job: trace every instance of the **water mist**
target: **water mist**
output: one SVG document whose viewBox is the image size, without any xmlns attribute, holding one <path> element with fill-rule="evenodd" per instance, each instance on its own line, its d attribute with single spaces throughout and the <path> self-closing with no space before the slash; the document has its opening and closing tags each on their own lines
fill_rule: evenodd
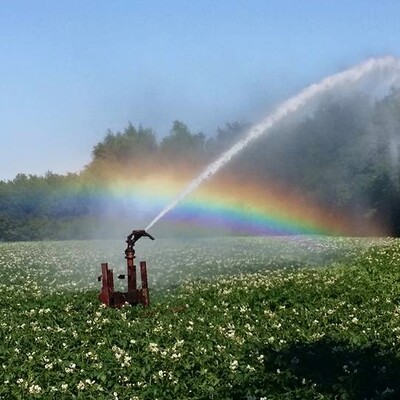
<svg viewBox="0 0 400 400">
<path fill-rule="evenodd" d="M 215 161 L 208 165 L 202 173 L 188 184 L 186 188 L 168 205 L 154 218 L 146 228 L 147 231 L 150 228 L 178 204 L 188 195 L 199 187 L 202 183 L 210 178 L 237 154 L 251 142 L 270 131 L 273 126 L 288 115 L 300 109 L 317 96 L 323 94 L 327 91 L 333 88 L 345 85 L 350 85 L 355 83 L 368 74 L 374 72 L 384 73 L 387 77 L 387 81 L 392 84 L 396 82 L 400 77 L 400 60 L 391 56 L 380 58 L 373 58 L 366 61 L 343 72 L 331 75 L 318 83 L 313 84 L 303 90 L 298 94 L 289 99 L 280 105 L 275 112 L 270 115 L 249 130 L 246 136 L 225 152 Z"/>
</svg>

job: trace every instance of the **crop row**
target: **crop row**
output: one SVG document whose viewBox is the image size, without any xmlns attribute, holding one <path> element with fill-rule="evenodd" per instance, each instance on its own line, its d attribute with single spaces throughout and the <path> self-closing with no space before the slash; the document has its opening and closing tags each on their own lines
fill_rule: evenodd
<svg viewBox="0 0 400 400">
<path fill-rule="evenodd" d="M 0 312 L 0 381 L 0 398 L 121 399 L 318 399 L 345 398 L 396 399 L 400 394 L 400 242 L 392 239 L 378 240 L 311 238 L 284 239 L 239 238 L 186 242 L 159 241 L 158 248 L 142 245 L 152 279 L 152 306 L 146 310 L 140 307 L 104 308 L 97 300 L 98 263 L 106 260 L 123 265 L 117 243 L 84 242 L 7 244 L 0 247 L 0 266 L 2 273 Z"/>
</svg>

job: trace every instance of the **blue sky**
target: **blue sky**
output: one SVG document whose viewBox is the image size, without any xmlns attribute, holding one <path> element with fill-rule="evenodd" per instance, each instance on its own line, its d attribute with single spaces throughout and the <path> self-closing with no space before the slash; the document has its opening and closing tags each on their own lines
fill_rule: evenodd
<svg viewBox="0 0 400 400">
<path fill-rule="evenodd" d="M 226 122 L 245 120 L 256 122 L 276 104 L 311 83 L 372 56 L 392 55 L 400 57 L 400 1 L 370 0 L 197 0 L 56 0 L 1 0 L 0 8 L 0 180 L 13 179 L 17 173 L 43 174 L 48 170 L 58 173 L 77 172 L 89 162 L 92 147 L 104 137 L 107 129 L 121 130 L 130 122 L 154 128 L 160 138 L 168 133 L 174 119 L 182 120 L 194 131 L 211 135 Z"/>
</svg>

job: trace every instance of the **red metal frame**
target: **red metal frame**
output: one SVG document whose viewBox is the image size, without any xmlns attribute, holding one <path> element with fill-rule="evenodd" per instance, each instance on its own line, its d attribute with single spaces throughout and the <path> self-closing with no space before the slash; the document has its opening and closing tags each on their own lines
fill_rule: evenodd
<svg viewBox="0 0 400 400">
<path fill-rule="evenodd" d="M 114 287 L 113 270 L 108 268 L 108 263 L 101 263 L 102 273 L 102 286 L 99 298 L 101 302 L 110 307 L 121 307 L 127 303 L 134 305 L 141 304 L 146 307 L 150 305 L 149 296 L 149 292 L 147 280 L 147 268 L 145 260 L 140 262 L 140 268 L 142 285 L 141 289 L 136 287 L 136 268 L 134 264 L 128 266 L 128 291 L 124 292 L 114 291 Z"/>
<path fill-rule="evenodd" d="M 146 307 L 150 305 L 147 272 L 147 266 L 145 261 L 140 261 L 141 289 L 137 288 L 137 284 L 136 267 L 134 262 L 135 256 L 134 244 L 141 237 L 146 236 L 153 240 L 153 237 L 143 230 L 135 230 L 127 238 L 128 245 L 125 251 L 125 257 L 127 261 L 127 292 L 119 292 L 114 291 L 114 285 L 113 270 L 108 268 L 108 263 L 101 263 L 102 276 L 98 278 L 102 280 L 102 288 L 99 297 L 101 302 L 110 307 L 122 307 L 126 302 L 132 305 L 141 304 Z M 126 278 L 123 274 L 120 278 Z"/>
</svg>

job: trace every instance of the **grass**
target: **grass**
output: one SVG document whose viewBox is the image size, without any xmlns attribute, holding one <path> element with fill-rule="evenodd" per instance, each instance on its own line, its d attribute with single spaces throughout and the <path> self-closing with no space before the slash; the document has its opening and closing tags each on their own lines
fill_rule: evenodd
<svg viewBox="0 0 400 400">
<path fill-rule="evenodd" d="M 123 248 L 116 242 L 17 243 L 0 245 L 1 290 L 0 295 L 0 398 L 9 399 L 276 399 L 399 399 L 400 393 L 400 241 L 392 239 L 308 238 L 231 238 L 182 242 L 166 241 L 139 244 L 138 249 L 148 261 L 152 306 L 146 310 L 140 307 L 125 307 L 119 310 L 103 308 L 97 299 L 99 285 L 96 280 L 100 262 L 110 261 L 118 272 L 123 266 Z"/>
</svg>

